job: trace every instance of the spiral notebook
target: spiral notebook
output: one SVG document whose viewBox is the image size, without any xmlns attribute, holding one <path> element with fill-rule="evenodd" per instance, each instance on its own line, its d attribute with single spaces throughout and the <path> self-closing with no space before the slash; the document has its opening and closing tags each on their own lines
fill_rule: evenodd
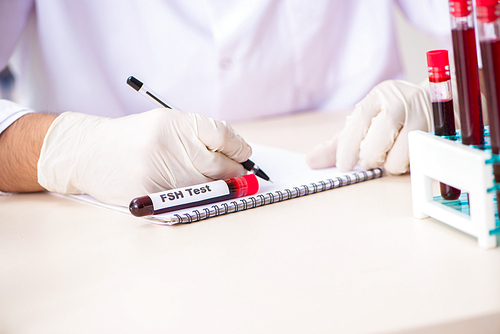
<svg viewBox="0 0 500 334">
<path fill-rule="evenodd" d="M 383 176 L 383 170 L 379 168 L 368 170 L 357 168 L 350 172 L 343 173 L 334 168 L 314 170 L 307 165 L 305 155 L 267 146 L 253 144 L 252 160 L 269 175 L 273 182 L 269 182 L 259 179 L 259 192 L 254 195 L 187 209 L 151 216 L 136 218 L 144 219 L 157 224 L 166 225 L 174 225 L 194 222 L 222 215 L 234 213 L 304 196 L 365 181 L 378 178 Z M 104 204 L 87 195 L 72 195 L 71 198 L 104 207 L 131 215 L 127 208 Z"/>
</svg>

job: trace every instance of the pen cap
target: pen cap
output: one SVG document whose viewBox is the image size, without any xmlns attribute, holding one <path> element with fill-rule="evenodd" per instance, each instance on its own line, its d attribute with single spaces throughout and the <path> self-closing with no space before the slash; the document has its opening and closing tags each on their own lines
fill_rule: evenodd
<svg viewBox="0 0 500 334">
<path fill-rule="evenodd" d="M 449 60 L 448 55 L 448 50 L 435 50 L 427 52 L 428 75 L 430 82 L 442 82 L 447 81 L 451 79 L 450 72 Z"/>
<path fill-rule="evenodd" d="M 487 23 L 493 22 L 497 20 L 500 16 L 499 0 L 476 0 L 476 12 L 477 18 L 480 22 Z"/>
<path fill-rule="evenodd" d="M 449 0 L 450 12 L 451 15 L 455 17 L 465 17 L 471 14 L 472 12 L 472 1 L 470 0 Z"/>
</svg>

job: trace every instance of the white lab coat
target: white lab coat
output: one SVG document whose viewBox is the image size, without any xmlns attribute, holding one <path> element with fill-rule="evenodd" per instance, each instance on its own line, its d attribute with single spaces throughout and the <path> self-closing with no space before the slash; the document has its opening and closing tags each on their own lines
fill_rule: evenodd
<svg viewBox="0 0 500 334">
<path fill-rule="evenodd" d="M 234 121 L 314 109 L 337 109 L 351 106 L 358 101 L 375 85 L 383 80 L 404 78 L 398 50 L 394 18 L 395 3 L 399 4 L 408 19 L 425 32 L 439 38 L 448 38 L 450 32 L 447 1 L 441 0 L 234 0 L 8 0 L 0 0 L 0 69 L 9 64 L 15 75 L 19 109 L 0 106 L 0 124 L 5 128 L 15 112 L 27 107 L 35 110 L 59 113 L 68 110 L 91 114 L 114 117 L 146 111 L 156 106 L 126 85 L 126 79 L 132 74 L 150 87 L 167 103 L 187 112 L 193 112 L 223 120 Z"/>
</svg>

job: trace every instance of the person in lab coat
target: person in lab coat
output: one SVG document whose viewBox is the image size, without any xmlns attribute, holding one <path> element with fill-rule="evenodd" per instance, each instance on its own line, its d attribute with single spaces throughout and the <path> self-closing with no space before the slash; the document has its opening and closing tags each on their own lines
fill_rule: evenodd
<svg viewBox="0 0 500 334">
<path fill-rule="evenodd" d="M 28 0 L 0 1 L 0 70 L 8 65 L 16 79 L 16 101 L 0 100 L 0 186 L 0 190 L 13 192 L 47 190 L 62 193 L 87 193 L 106 203 L 125 205 L 134 197 L 161 190 L 244 174 L 244 169 L 239 163 L 251 157 L 251 147 L 223 121 L 231 122 L 309 110 L 348 108 L 359 102 L 341 135 L 315 149 L 307 159 L 313 169 L 334 165 L 345 170 L 359 163 L 366 167 L 385 166 L 390 173 L 405 173 L 408 168 L 406 133 L 413 129 L 427 130 L 430 126 L 429 100 L 424 89 L 404 81 L 395 28 L 395 6 L 399 6 L 410 21 L 423 31 L 448 44 L 449 30 L 447 2 L 437 0 L 417 1 L 408 0 L 346 1 L 334 0 L 296 1 L 274 0 L 237 1 L 127 0 L 46 1 Z M 181 110 L 153 109 L 153 105 L 124 83 L 131 74 L 140 78 L 169 104 Z"/>
</svg>

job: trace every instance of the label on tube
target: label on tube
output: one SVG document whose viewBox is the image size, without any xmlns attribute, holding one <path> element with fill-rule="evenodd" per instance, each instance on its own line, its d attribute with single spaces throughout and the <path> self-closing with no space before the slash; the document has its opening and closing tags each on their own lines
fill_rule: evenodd
<svg viewBox="0 0 500 334">
<path fill-rule="evenodd" d="M 216 181 L 197 185 L 148 195 L 151 199 L 153 204 L 154 211 L 181 205 L 205 200 L 219 197 L 231 194 L 227 183 L 223 180 Z"/>
</svg>

